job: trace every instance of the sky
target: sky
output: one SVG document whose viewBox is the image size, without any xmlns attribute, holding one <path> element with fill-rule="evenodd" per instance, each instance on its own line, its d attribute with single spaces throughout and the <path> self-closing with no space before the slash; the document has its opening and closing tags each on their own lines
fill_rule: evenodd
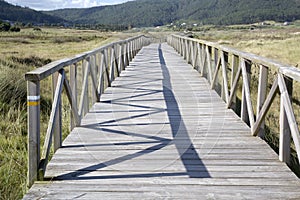
<svg viewBox="0 0 300 200">
<path fill-rule="evenodd" d="M 97 6 L 109 5 L 118 4 L 126 2 L 131 0 L 5 0 L 5 1 L 14 5 L 24 6 L 37 10 L 50 10 L 66 8 L 85 8 Z"/>
</svg>

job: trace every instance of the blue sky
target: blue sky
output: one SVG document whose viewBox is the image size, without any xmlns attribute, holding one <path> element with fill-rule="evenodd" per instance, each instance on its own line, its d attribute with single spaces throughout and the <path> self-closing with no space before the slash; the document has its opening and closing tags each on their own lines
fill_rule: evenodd
<svg viewBox="0 0 300 200">
<path fill-rule="evenodd" d="M 118 4 L 126 2 L 131 0 L 4 0 L 12 4 L 22 6 L 26 6 L 36 10 L 51 10 L 65 8 L 84 8 L 96 6 L 109 5 Z"/>
</svg>

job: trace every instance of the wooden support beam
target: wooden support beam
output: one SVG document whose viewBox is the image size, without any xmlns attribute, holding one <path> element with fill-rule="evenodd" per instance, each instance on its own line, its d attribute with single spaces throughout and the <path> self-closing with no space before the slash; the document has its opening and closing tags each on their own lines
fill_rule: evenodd
<svg viewBox="0 0 300 200">
<path fill-rule="evenodd" d="M 260 129 L 260 127 L 263 122 L 265 117 L 268 112 L 275 97 L 278 89 L 278 79 L 276 76 L 272 85 L 272 87 L 261 109 L 258 115 L 255 123 L 252 129 L 252 132 L 253 136 L 257 136 Z"/>
<path fill-rule="evenodd" d="M 38 169 L 40 158 L 40 82 L 38 81 L 27 81 L 27 105 L 28 119 L 27 117 L 28 125 L 28 163 L 27 184 L 30 188 L 33 184 L 38 178 Z"/>
<path fill-rule="evenodd" d="M 280 90 L 281 96 L 281 101 L 280 124 L 280 146 L 279 159 L 284 162 L 288 164 L 290 163 L 290 148 L 291 134 L 292 136 L 298 157 L 299 159 L 300 157 L 300 135 L 297 123 L 291 102 L 292 90 L 293 85 L 292 80 L 279 73 L 278 76 L 278 82 Z"/>
<path fill-rule="evenodd" d="M 72 95 L 73 102 L 72 100 L 73 105 L 71 105 L 71 110 L 72 108 L 72 107 L 76 107 L 77 110 L 77 100 L 78 96 L 77 87 L 77 80 L 78 82 L 77 75 L 77 64 L 75 64 L 70 66 L 70 88 Z M 74 115 L 71 115 L 70 125 L 70 129 L 73 130 L 76 126 L 76 121 L 78 120 L 74 119 Z M 78 111 L 77 114 L 78 116 Z"/>
<path fill-rule="evenodd" d="M 61 70 L 60 71 L 57 80 L 57 84 L 53 100 L 52 108 L 49 121 L 45 139 L 44 145 L 42 153 L 41 162 L 39 168 L 42 171 L 43 175 L 44 175 L 48 161 L 52 142 L 52 137 L 54 132 L 55 126 L 55 119 L 61 115 L 61 112 L 57 112 L 59 111 L 59 104 L 61 100 L 61 96 L 62 92 L 64 79 L 65 77 L 65 73 L 63 69 Z"/>
<path fill-rule="evenodd" d="M 62 143 L 62 105 L 61 98 L 59 98 L 59 100 L 57 103 L 57 113 L 58 113 L 53 122 L 54 125 L 53 136 L 54 152 L 61 147 Z M 52 85 L 53 94 L 52 96 L 54 102 L 54 100 L 56 91 L 58 83 L 58 77 L 61 75 L 59 74 L 61 73 L 57 72 L 52 75 Z"/>
<path fill-rule="evenodd" d="M 258 88 L 257 106 L 256 111 L 257 109 L 257 115 L 259 114 L 265 101 L 267 93 L 268 75 L 268 68 L 262 65 L 260 65 L 259 81 Z M 261 122 L 260 128 L 258 132 L 258 136 L 262 138 L 264 138 L 265 133 L 264 129 L 264 125 L 265 127 L 264 121 Z"/>
</svg>

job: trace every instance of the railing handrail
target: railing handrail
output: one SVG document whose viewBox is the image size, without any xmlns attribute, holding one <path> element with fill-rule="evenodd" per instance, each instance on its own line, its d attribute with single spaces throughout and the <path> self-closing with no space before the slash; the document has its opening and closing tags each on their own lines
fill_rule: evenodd
<svg viewBox="0 0 300 200">
<path fill-rule="evenodd" d="M 31 186 L 35 180 L 43 179 L 48 161 L 53 140 L 54 151 L 61 147 L 62 143 L 62 92 L 64 88 L 70 106 L 69 107 L 71 114 L 70 125 L 71 129 L 80 125 L 83 117 L 89 110 L 90 102 L 94 103 L 100 101 L 100 97 L 106 87 L 110 86 L 112 82 L 129 63 L 143 46 L 148 45 L 151 39 L 143 35 L 130 38 L 129 39 L 111 43 L 93 50 L 75 56 L 71 58 L 62 59 L 51 63 L 24 74 L 27 81 L 27 87 L 28 95 L 27 99 L 28 109 L 28 186 Z M 40 128 L 40 82 L 49 76 L 52 76 L 53 88 L 53 100 L 50 117 L 45 137 L 44 146 L 41 153 Z M 79 81 L 77 70 L 81 65 L 82 71 L 82 79 Z M 79 97 L 77 90 L 79 82 L 81 85 L 81 92 Z M 70 67 L 69 70 L 70 76 L 65 75 L 67 72 L 66 67 Z M 78 102 L 78 96 L 80 99 Z"/>
<path fill-rule="evenodd" d="M 221 87 L 221 96 L 226 103 L 228 108 L 232 108 L 233 101 L 236 97 L 239 80 L 242 79 L 242 93 L 240 115 L 241 119 L 249 125 L 253 136 L 257 136 L 264 137 L 264 120 L 277 93 L 280 95 L 280 114 L 279 119 L 280 123 L 279 154 L 279 159 L 284 162 L 290 165 L 290 157 L 291 139 L 293 139 L 298 159 L 300 161 L 300 137 L 299 130 L 292 104 L 293 85 L 293 81 L 300 82 L 300 70 L 295 67 L 278 62 L 267 58 L 228 47 L 212 42 L 175 35 L 168 36 L 168 43 L 192 65 L 201 75 L 206 77 L 212 89 L 215 89 L 215 85 L 217 81 L 219 71 L 222 71 L 220 83 Z M 253 100 L 251 97 L 250 85 L 251 69 L 253 66 L 259 68 L 259 73 L 257 89 L 258 91 L 257 95 L 256 116 L 254 115 Z M 268 72 L 275 72 L 273 79 L 272 86 L 269 92 L 267 92 L 268 82 Z M 228 75 L 231 79 L 229 80 Z"/>
<path fill-rule="evenodd" d="M 175 37 L 188 40 L 190 41 L 197 42 L 207 45 L 225 52 L 229 52 L 237 56 L 242 57 L 247 60 L 250 60 L 255 62 L 255 63 L 270 67 L 277 72 L 279 71 L 286 76 L 300 82 L 300 69 L 297 68 L 291 65 L 285 64 L 278 61 L 248 52 L 247 52 L 230 47 L 217 43 L 199 39 L 191 38 L 185 36 L 181 36 L 173 34 L 172 37 Z"/>
<path fill-rule="evenodd" d="M 113 46 L 122 44 L 128 42 L 130 42 L 136 39 L 143 37 L 148 38 L 144 35 L 140 35 L 138 36 L 132 37 L 125 40 L 122 40 L 105 45 L 90 51 L 85 52 L 74 56 L 75 57 L 68 58 L 64 58 L 50 63 L 46 65 L 26 73 L 24 78 L 28 81 L 39 81 L 44 79 L 63 68 L 63 67 L 71 65 L 76 63 L 92 55 L 100 52 L 106 49 L 113 47 Z"/>
</svg>

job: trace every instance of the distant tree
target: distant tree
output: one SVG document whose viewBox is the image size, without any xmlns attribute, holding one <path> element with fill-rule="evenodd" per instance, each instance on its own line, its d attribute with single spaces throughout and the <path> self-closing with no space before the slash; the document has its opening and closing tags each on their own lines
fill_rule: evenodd
<svg viewBox="0 0 300 200">
<path fill-rule="evenodd" d="M 11 27 L 10 23 L 6 22 L 0 21 L 0 31 L 9 31 Z"/>
<path fill-rule="evenodd" d="M 14 32 L 19 32 L 22 30 L 20 28 L 16 26 L 11 26 L 13 27 L 10 27 L 9 31 Z"/>
</svg>

